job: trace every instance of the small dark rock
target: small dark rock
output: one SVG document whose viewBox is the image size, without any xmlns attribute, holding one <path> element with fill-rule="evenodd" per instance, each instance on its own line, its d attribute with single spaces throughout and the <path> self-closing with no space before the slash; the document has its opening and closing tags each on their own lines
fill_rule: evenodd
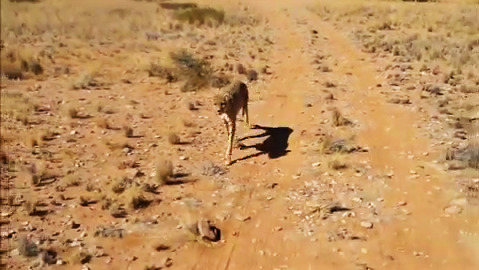
<svg viewBox="0 0 479 270">
<path fill-rule="evenodd" d="M 42 257 L 42 261 L 47 264 L 56 264 L 57 260 L 57 252 L 51 249 L 48 249 L 43 251 L 41 257 Z"/>
<path fill-rule="evenodd" d="M 197 234 L 203 238 L 203 239 L 214 242 L 219 241 L 221 238 L 221 233 L 219 229 L 213 225 L 211 223 L 209 220 L 199 220 L 196 225 L 196 230 Z"/>
<path fill-rule="evenodd" d="M 245 67 L 240 63 L 239 62 L 236 66 L 236 70 L 238 73 L 239 74 L 246 74 L 246 72 L 247 72 Z"/>
<path fill-rule="evenodd" d="M 251 69 L 249 71 L 248 69 L 246 76 L 247 76 L 247 80 L 251 82 L 254 81 L 256 81 L 258 78 L 258 74 L 255 70 Z"/>
</svg>

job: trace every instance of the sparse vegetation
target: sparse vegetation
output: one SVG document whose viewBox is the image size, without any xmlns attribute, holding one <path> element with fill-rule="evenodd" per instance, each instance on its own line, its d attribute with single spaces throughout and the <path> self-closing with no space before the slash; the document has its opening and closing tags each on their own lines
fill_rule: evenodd
<svg viewBox="0 0 479 270">
<path fill-rule="evenodd" d="M 39 249 L 37 245 L 31 240 L 29 239 L 25 236 L 21 236 L 18 240 L 18 250 L 21 255 L 27 257 L 34 257 L 38 255 L 39 253 Z"/>
<path fill-rule="evenodd" d="M 163 185 L 168 184 L 173 176 L 173 165 L 171 161 L 167 160 L 160 160 L 157 165 L 156 170 L 156 179 L 159 185 Z"/>
<path fill-rule="evenodd" d="M 345 118 L 339 111 L 337 108 L 334 108 L 331 113 L 332 115 L 332 123 L 335 127 L 351 125 L 352 123 L 349 119 Z"/>
<path fill-rule="evenodd" d="M 171 51 L 162 57 L 152 60 L 146 70 L 150 76 L 163 78 L 168 82 L 185 81 L 181 89 L 184 92 L 197 91 L 212 85 L 211 80 L 215 84 L 218 80 L 219 76 L 213 76 L 211 67 L 208 61 L 198 58 L 186 50 L 184 49 Z"/>
<path fill-rule="evenodd" d="M 38 203 L 36 200 L 28 200 L 24 202 L 24 207 L 27 214 L 31 216 L 36 214 L 37 213 L 37 209 Z"/>
<path fill-rule="evenodd" d="M 168 142 L 173 145 L 176 145 L 181 143 L 180 137 L 174 132 L 170 132 L 169 134 L 168 132 Z"/>
<path fill-rule="evenodd" d="M 351 35 L 362 44 L 365 50 L 372 53 L 386 52 L 397 57 L 403 62 L 418 61 L 426 63 L 429 67 L 440 66 L 455 72 L 475 74 L 475 65 L 479 60 L 477 52 L 479 48 L 477 38 L 477 31 L 479 24 L 476 18 L 479 10 L 479 5 L 429 5 L 424 9 L 410 3 L 386 2 L 379 2 L 349 1 L 347 6 L 343 3 L 334 3 L 329 0 L 313 10 L 324 19 L 337 22 L 346 22 L 355 26 Z M 457 85 L 462 81 L 459 77 L 455 80 L 447 81 Z"/>
<path fill-rule="evenodd" d="M 133 187 L 128 190 L 124 195 L 126 202 L 126 204 L 130 209 L 135 210 L 148 207 L 151 202 L 151 200 L 146 199 L 146 197 L 142 194 L 142 190 L 138 187 Z"/>
<path fill-rule="evenodd" d="M 26 79 L 27 77 L 31 77 L 31 75 L 38 75 L 43 74 L 44 70 L 43 66 L 39 63 L 38 57 L 34 56 L 32 52 L 24 48 L 19 50 L 2 50 L 0 70 L 0 73 L 7 78 L 12 79 Z"/>
<path fill-rule="evenodd" d="M 190 24 L 195 24 L 202 25 L 206 24 L 211 26 L 216 25 L 223 23 L 225 19 L 225 15 L 224 11 L 222 11 L 209 7 L 194 7 L 184 10 L 180 10 L 176 12 L 175 17 L 177 19 L 180 21 L 189 23 Z"/>
<path fill-rule="evenodd" d="M 74 82 L 72 86 L 72 88 L 76 90 L 81 89 L 89 89 L 92 87 L 98 87 L 102 85 L 97 79 L 97 75 L 94 73 L 87 72 L 80 75 Z"/>
<path fill-rule="evenodd" d="M 93 256 L 87 252 L 83 250 L 75 250 L 71 255 L 69 259 L 68 260 L 71 264 L 76 265 L 80 264 L 84 264 L 89 263 Z"/>
</svg>

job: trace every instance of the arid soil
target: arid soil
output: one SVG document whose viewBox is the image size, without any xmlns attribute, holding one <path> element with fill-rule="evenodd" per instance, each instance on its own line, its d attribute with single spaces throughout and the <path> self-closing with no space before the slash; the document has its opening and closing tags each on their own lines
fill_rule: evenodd
<svg viewBox="0 0 479 270">
<path fill-rule="evenodd" d="M 155 1 L 87 1 L 77 10 L 61 0 L 48 0 L 37 3 L 13 3 L 2 1 L 2 60 L 9 58 L 8 51 L 28 50 L 44 69 L 36 73 L 30 57 L 29 68 L 2 65 L 1 92 L 2 96 L 1 263 L 7 269 L 244 269 L 479 269 L 479 139 L 476 126 L 479 120 L 479 76 L 473 62 L 465 61 L 463 80 L 454 84 L 443 80 L 448 61 L 439 69 L 422 58 L 405 60 L 403 55 L 365 48 L 361 38 L 355 39 L 359 15 L 328 7 L 328 14 L 344 14 L 333 20 L 325 14 L 325 4 L 313 0 L 241 1 L 195 1 L 199 5 L 224 10 L 225 19 L 218 25 L 193 25 L 173 19 L 171 10 L 163 9 Z M 193 72 L 176 78 L 164 66 L 169 52 L 183 50 L 209 63 L 216 77 L 247 80 L 250 93 L 249 114 L 255 129 L 246 129 L 239 119 L 232 166 L 223 165 L 228 135 L 211 99 L 220 89 L 209 84 L 190 91 L 189 87 L 204 78 Z M 478 43 L 469 43 L 471 55 L 477 53 Z M 47 18 L 39 16 L 39 10 L 52 13 Z M 7 25 L 3 18 L 17 18 Z M 248 72 L 238 72 L 240 63 Z M 442 3 L 420 3 L 441 7 Z M 477 4 L 469 9 L 477 13 Z"/>
</svg>

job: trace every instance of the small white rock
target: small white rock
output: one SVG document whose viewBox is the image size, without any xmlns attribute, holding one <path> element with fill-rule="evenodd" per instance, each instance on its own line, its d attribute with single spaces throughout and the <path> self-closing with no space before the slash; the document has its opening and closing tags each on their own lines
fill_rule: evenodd
<svg viewBox="0 0 479 270">
<path fill-rule="evenodd" d="M 359 224 L 363 227 L 369 229 L 373 228 L 373 223 L 367 221 L 363 221 Z"/>
</svg>

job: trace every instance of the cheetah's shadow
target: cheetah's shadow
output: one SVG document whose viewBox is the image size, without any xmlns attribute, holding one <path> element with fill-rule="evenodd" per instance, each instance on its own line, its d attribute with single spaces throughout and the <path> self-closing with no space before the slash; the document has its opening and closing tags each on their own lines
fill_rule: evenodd
<svg viewBox="0 0 479 270">
<path fill-rule="evenodd" d="M 252 129 L 260 129 L 265 131 L 261 134 L 246 136 L 238 140 L 238 145 L 241 150 L 251 148 L 255 148 L 258 152 L 254 153 L 238 159 L 234 160 L 233 163 L 262 155 L 267 154 L 270 159 L 275 159 L 284 156 L 291 151 L 287 149 L 288 147 L 288 141 L 293 129 L 286 127 L 265 127 L 267 126 L 254 125 Z M 248 139 L 259 138 L 261 137 L 267 137 L 263 142 L 250 145 L 246 145 L 240 142 Z"/>
</svg>

